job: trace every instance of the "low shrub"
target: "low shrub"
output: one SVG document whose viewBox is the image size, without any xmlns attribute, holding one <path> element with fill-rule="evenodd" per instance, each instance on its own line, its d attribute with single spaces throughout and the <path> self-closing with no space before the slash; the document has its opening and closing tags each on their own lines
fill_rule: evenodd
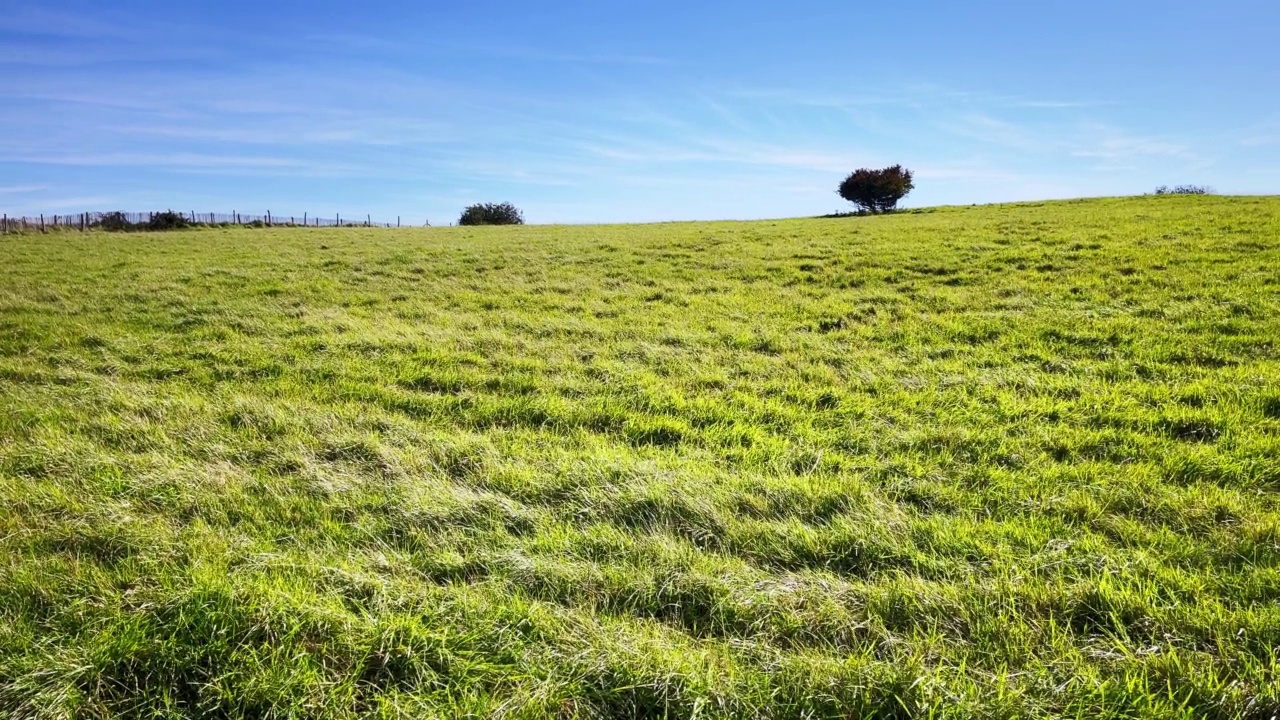
<svg viewBox="0 0 1280 720">
<path fill-rule="evenodd" d="M 484 203 L 471 205 L 464 210 L 459 220 L 459 225 L 519 225 L 524 224 L 524 219 L 520 210 L 510 203 Z"/>
<path fill-rule="evenodd" d="M 123 212 L 111 212 L 103 214 L 93 225 L 106 231 L 119 232 L 132 230 L 134 226 Z"/>
<path fill-rule="evenodd" d="M 190 221 L 182 214 L 171 211 L 166 211 L 151 214 L 150 219 L 146 225 L 146 230 L 159 231 L 165 231 L 179 229 L 184 229 L 190 226 Z"/>
<path fill-rule="evenodd" d="M 91 227 L 110 232 L 149 231 L 165 231 L 188 228 L 192 226 L 190 220 L 180 213 L 169 211 L 150 213 L 145 221 L 132 222 L 127 214 L 122 212 L 110 212 L 102 214 L 92 223 Z"/>
<path fill-rule="evenodd" d="M 1202 195 L 1213 194 L 1213 189 L 1206 186 L 1186 185 L 1171 186 L 1161 186 L 1155 188 L 1154 195 Z"/>
</svg>

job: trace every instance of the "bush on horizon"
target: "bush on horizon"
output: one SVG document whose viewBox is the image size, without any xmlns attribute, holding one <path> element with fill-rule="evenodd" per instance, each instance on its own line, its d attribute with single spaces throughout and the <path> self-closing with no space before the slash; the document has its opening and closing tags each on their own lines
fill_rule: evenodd
<svg viewBox="0 0 1280 720">
<path fill-rule="evenodd" d="M 464 210 L 459 220 L 458 225 L 521 225 L 525 223 L 521 211 L 508 201 L 504 203 L 480 203 L 469 206 Z"/>
<path fill-rule="evenodd" d="M 845 178 L 840 185 L 837 192 L 844 199 L 852 203 L 862 211 L 872 213 L 890 212 L 894 210 L 898 202 L 914 188 L 912 172 L 898 165 L 877 170 L 866 168 L 858 169 Z"/>
<path fill-rule="evenodd" d="M 1162 185 L 1156 188 L 1154 192 L 1155 195 L 1204 195 L 1213 194 L 1213 189 L 1206 186 L 1187 185 L 1169 186 Z"/>
</svg>

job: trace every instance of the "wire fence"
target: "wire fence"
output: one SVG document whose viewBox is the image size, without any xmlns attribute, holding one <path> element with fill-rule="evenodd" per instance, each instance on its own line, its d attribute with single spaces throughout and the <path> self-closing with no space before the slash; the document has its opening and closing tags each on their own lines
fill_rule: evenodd
<svg viewBox="0 0 1280 720">
<path fill-rule="evenodd" d="M 159 230 L 195 226 L 215 227 L 228 226 L 263 227 L 367 227 L 390 228 L 403 227 L 398 216 L 394 222 L 373 221 L 370 215 L 359 218 L 344 217 L 340 214 L 324 217 L 304 213 L 300 216 L 286 216 L 273 214 L 269 211 L 265 214 L 180 212 L 167 211 L 163 212 L 93 212 L 29 216 L 16 216 L 0 215 L 0 233 L 59 230 Z M 424 222 L 422 226 L 429 226 L 430 222 Z"/>
</svg>

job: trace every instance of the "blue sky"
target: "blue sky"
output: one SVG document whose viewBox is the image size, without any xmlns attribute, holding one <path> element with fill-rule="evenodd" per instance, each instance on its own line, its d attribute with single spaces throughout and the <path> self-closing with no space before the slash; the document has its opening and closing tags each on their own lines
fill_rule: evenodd
<svg viewBox="0 0 1280 720">
<path fill-rule="evenodd" d="M 418 2 L 58 0 L 0 2 L 0 208 L 11 214 L 153 209 L 362 215 L 446 224 L 471 202 L 512 201 L 531 222 L 602 222 L 799 216 L 847 209 L 833 191 L 845 174 L 859 167 L 901 163 L 917 172 L 911 206 L 1143 193 L 1161 184 L 1202 183 L 1225 193 L 1280 193 L 1280 3 L 1274 0 L 1010 2 L 712 2 L 655 0 Z"/>
</svg>

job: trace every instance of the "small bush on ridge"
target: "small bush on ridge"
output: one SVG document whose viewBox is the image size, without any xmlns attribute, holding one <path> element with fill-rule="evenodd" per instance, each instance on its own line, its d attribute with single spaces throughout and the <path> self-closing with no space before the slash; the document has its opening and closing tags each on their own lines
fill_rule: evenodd
<svg viewBox="0 0 1280 720">
<path fill-rule="evenodd" d="M 510 203 L 484 203 L 471 205 L 464 210 L 459 220 L 459 225 L 524 225 L 524 219 L 520 210 Z"/>
<path fill-rule="evenodd" d="M 1213 189 L 1206 186 L 1186 185 L 1180 185 L 1172 187 L 1162 185 L 1156 188 L 1154 192 L 1155 195 L 1205 195 L 1213 193 Z"/>
</svg>

